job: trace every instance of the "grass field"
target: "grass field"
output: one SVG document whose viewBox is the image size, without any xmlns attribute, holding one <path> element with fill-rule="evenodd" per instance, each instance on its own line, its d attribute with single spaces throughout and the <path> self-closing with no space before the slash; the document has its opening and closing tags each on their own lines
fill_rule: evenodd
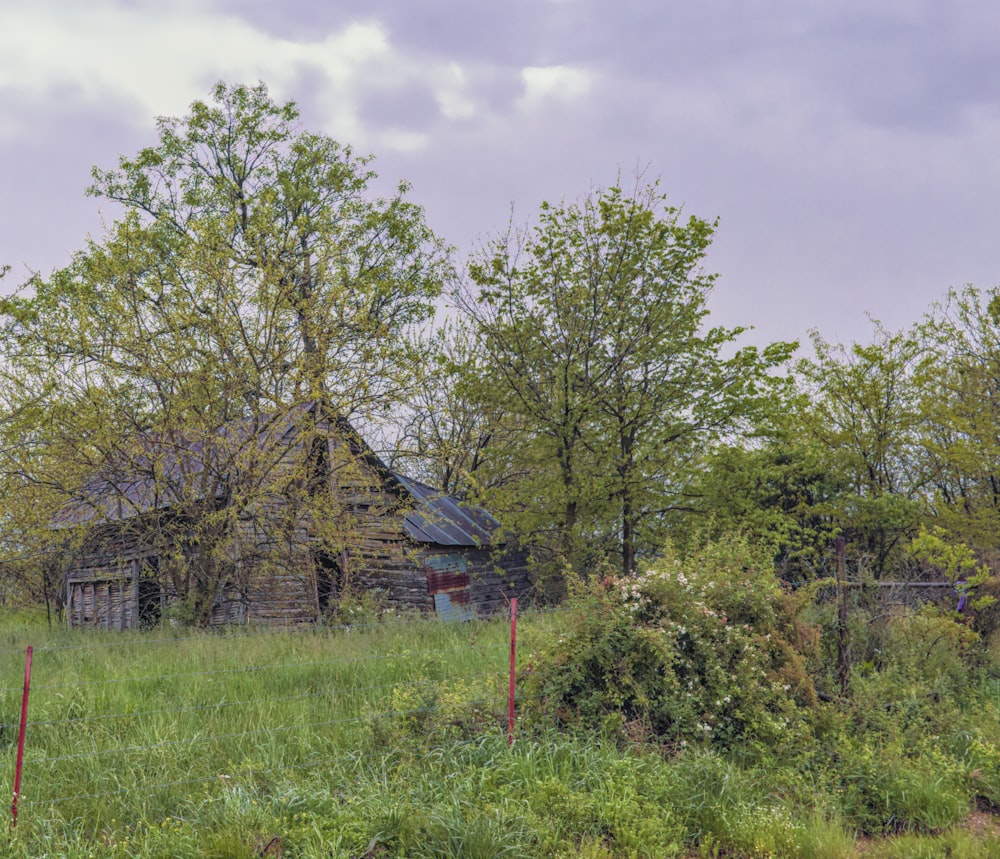
<svg viewBox="0 0 1000 859">
<path fill-rule="evenodd" d="M 626 746 L 601 734 L 557 733 L 531 714 L 533 700 L 519 702 L 524 719 L 513 747 L 506 742 L 505 722 L 509 628 L 505 621 L 450 625 L 429 621 L 387 622 L 335 630 L 202 634 L 170 629 L 141 634 L 82 633 L 11 621 L 2 627 L 0 778 L 9 797 L 13 781 L 25 646 L 34 647 L 33 685 L 18 827 L 1 835 L 3 855 L 15 857 L 463 857 L 855 856 L 1000 856 L 1000 846 L 990 814 L 973 815 L 975 759 L 942 753 L 938 775 L 904 781 L 903 799 L 920 825 L 893 838 L 856 840 L 849 793 L 878 772 L 810 770 L 800 755 L 732 753 L 694 747 L 680 752 Z M 521 662 L 561 620 L 557 614 L 527 618 L 519 628 Z M 983 712 L 997 717 L 996 686 L 983 689 Z M 941 749 L 953 749 L 955 738 L 942 737 Z"/>
</svg>

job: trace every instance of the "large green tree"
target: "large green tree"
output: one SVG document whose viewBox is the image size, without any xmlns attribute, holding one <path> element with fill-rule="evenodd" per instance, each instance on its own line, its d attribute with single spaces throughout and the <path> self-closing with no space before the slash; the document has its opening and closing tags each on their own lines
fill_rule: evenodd
<svg viewBox="0 0 1000 859">
<path fill-rule="evenodd" d="M 300 130 L 295 103 L 275 104 L 264 87 L 217 85 L 213 92 L 214 105 L 195 101 L 187 118 L 159 118 L 160 143 L 120 162 L 116 170 L 95 170 L 91 193 L 122 204 L 129 216 L 117 229 L 125 243 L 113 247 L 108 270 L 88 280 L 104 282 L 133 277 L 144 294 L 127 299 L 157 317 L 156 305 L 195 315 L 190 321 L 197 330 L 203 317 L 225 314 L 217 332 L 205 324 L 216 352 L 248 366 L 245 395 L 274 403 L 323 395 L 335 397 L 342 412 L 363 411 L 398 396 L 413 380 L 413 341 L 404 335 L 409 327 L 428 320 L 448 267 L 444 249 L 424 221 L 423 209 L 405 199 L 405 182 L 386 200 L 371 194 L 371 160 L 323 135 Z M 128 255 L 140 251 L 151 253 L 156 271 L 144 283 Z M 169 275 L 166 285 L 158 275 L 165 266 Z"/>
<path fill-rule="evenodd" d="M 827 575 L 825 564 L 835 537 L 842 529 L 838 518 L 845 497 L 852 493 L 847 470 L 825 446 L 805 438 L 793 428 L 782 427 L 750 445 L 742 442 L 722 445 L 708 452 L 700 471 L 688 489 L 692 512 L 679 518 L 674 541 L 683 548 L 692 549 L 707 538 L 720 538 L 727 534 L 742 533 L 755 544 L 772 550 L 777 572 L 786 582 L 799 583 Z"/>
<path fill-rule="evenodd" d="M 630 192 L 617 183 L 574 204 L 542 205 L 535 228 L 509 232 L 490 241 L 472 263 L 460 304 L 474 327 L 483 358 L 476 370 L 483 398 L 502 405 L 515 417 L 520 462 L 529 464 L 521 478 L 506 486 L 496 506 L 509 510 L 518 529 L 566 561 L 575 562 L 605 551 L 617 554 L 624 574 L 634 573 L 639 552 L 656 550 L 665 538 L 667 514 L 682 503 L 682 490 L 696 455 L 714 440 L 749 429 L 778 382 L 769 372 L 788 359 L 794 344 L 776 343 L 763 350 L 733 345 L 744 329 L 707 326 L 707 300 L 716 277 L 702 270 L 715 225 L 671 207 L 657 184 L 637 184 Z"/>
<path fill-rule="evenodd" d="M 908 333 L 891 333 L 876 323 L 873 342 L 848 346 L 826 342 L 816 331 L 813 335 L 814 357 L 801 359 L 796 366 L 801 395 L 794 417 L 800 439 L 824 452 L 829 472 L 838 475 L 845 488 L 825 506 L 838 531 L 847 538 L 859 564 L 877 577 L 882 575 L 915 532 L 921 520 L 926 479 L 921 450 L 923 427 L 919 393 L 921 381 L 932 366 L 920 343 Z"/>
<path fill-rule="evenodd" d="M 937 520 L 948 530 L 994 557 L 1000 541 L 1000 289 L 983 291 L 970 286 L 960 291 L 950 290 L 944 301 L 935 306 L 915 331 L 923 351 L 928 357 L 927 369 L 921 380 L 921 443 L 929 495 Z"/>
<path fill-rule="evenodd" d="M 50 519 L 93 475 L 138 473 L 161 490 L 199 552 L 184 560 L 177 590 L 188 590 L 199 614 L 211 602 L 233 516 L 246 515 L 268 493 L 288 496 L 289 475 L 276 476 L 255 442 L 270 417 L 306 400 L 321 400 L 330 413 L 372 421 L 406 397 L 416 382 L 427 350 L 414 333 L 429 319 L 449 269 L 447 251 L 426 224 L 422 209 L 407 200 L 405 183 L 386 199 L 373 194 L 370 161 L 327 137 L 301 130 L 296 105 L 273 102 L 265 87 L 219 85 L 208 102 L 195 101 L 186 117 L 158 119 L 159 141 L 109 170 L 95 169 L 91 194 L 120 205 L 122 214 L 99 240 L 90 240 L 69 266 L 47 278 L 35 277 L 15 296 L 0 302 L 3 341 L 0 359 L 0 469 L 10 550 L 31 551 L 52 538 Z M 191 461 L 177 455 L 183 448 L 207 451 Z M 242 432 L 219 431 L 241 420 Z M 224 513 L 215 509 L 219 497 L 228 500 Z"/>
</svg>

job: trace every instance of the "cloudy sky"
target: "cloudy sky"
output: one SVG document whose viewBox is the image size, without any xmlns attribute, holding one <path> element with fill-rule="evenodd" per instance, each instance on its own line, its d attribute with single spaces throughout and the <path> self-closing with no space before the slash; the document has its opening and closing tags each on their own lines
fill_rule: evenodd
<svg viewBox="0 0 1000 859">
<path fill-rule="evenodd" d="M 542 200 L 575 199 L 638 169 L 661 179 L 666 192 L 689 213 L 720 221 L 706 265 L 721 275 L 712 302 L 714 320 L 755 326 L 758 341 L 799 338 L 815 327 L 829 340 L 867 339 L 869 313 L 893 328 L 909 326 L 950 286 L 1000 284 L 1000 5 L 993 0 L 616 0 L 504 0 L 87 0 L 0 0 L 0 261 L 13 267 L 3 287 L 58 266 L 117 213 L 84 196 L 92 164 L 104 167 L 154 141 L 154 116 L 182 114 L 216 82 L 267 82 L 276 98 L 299 101 L 305 126 L 377 155 L 376 168 L 387 183 L 407 178 L 433 226 L 463 253 L 509 220 L 528 221 Z"/>
</svg>

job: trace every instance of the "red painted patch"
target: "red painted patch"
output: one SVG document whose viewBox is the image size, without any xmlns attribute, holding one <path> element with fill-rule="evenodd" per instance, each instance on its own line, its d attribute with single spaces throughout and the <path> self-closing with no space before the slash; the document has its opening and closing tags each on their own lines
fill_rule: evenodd
<svg viewBox="0 0 1000 859">
<path fill-rule="evenodd" d="M 470 582 L 469 575 L 465 573 L 442 571 L 427 569 L 426 572 L 429 592 L 432 594 L 462 590 L 469 587 Z"/>
</svg>

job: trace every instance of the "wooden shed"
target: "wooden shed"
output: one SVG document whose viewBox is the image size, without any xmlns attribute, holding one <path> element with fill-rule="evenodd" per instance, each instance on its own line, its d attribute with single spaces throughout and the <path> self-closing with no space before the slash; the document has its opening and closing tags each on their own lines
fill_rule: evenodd
<svg viewBox="0 0 1000 859">
<path fill-rule="evenodd" d="M 191 598 L 191 581 L 201 588 L 200 623 L 308 624 L 316 622 L 332 611 L 345 591 L 373 593 L 385 608 L 434 612 L 451 620 L 491 614 L 529 593 L 530 581 L 524 553 L 503 541 L 499 524 L 490 514 L 389 469 L 345 420 L 329 418 L 317 403 L 306 403 L 274 416 L 224 428 L 211 438 L 179 445 L 178 439 L 144 437 L 133 454 L 89 480 L 53 523 L 70 547 L 65 577 L 67 618 L 71 626 L 125 630 L 153 625 L 179 612 Z"/>
</svg>

